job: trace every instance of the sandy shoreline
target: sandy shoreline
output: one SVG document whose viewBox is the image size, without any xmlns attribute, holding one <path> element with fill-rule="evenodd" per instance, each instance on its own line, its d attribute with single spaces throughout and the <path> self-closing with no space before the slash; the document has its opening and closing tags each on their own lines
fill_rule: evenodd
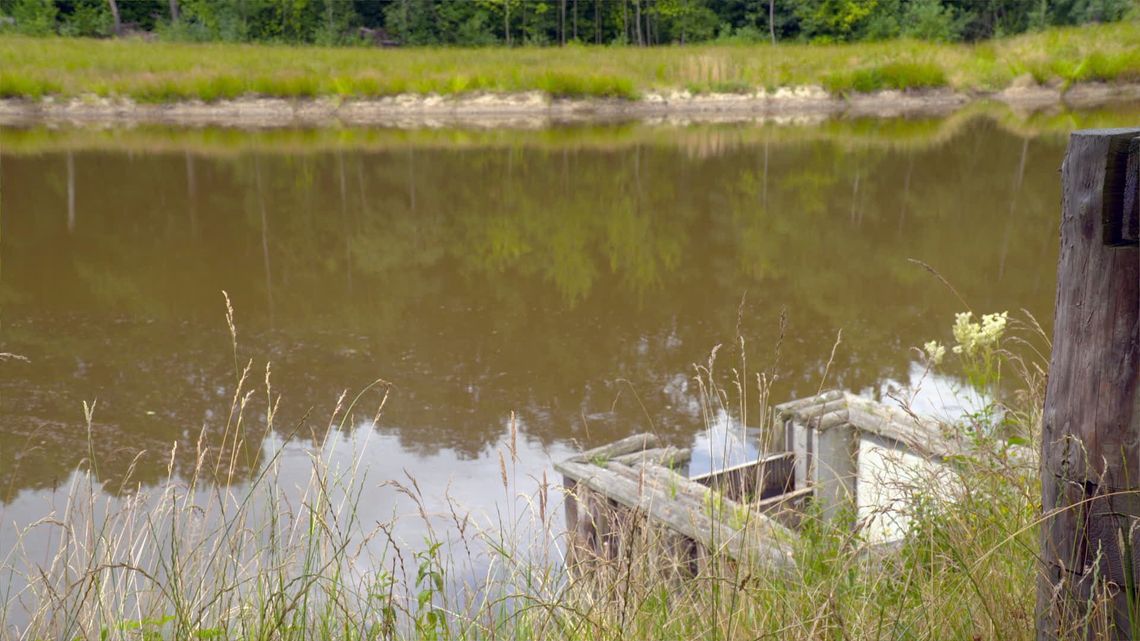
<svg viewBox="0 0 1140 641">
<path fill-rule="evenodd" d="M 141 123 L 198 126 L 273 127 L 342 125 L 415 126 L 469 125 L 484 126 L 530 126 L 556 123 L 639 119 L 689 121 L 806 120 L 836 116 L 879 117 L 946 115 L 970 103 L 985 101 L 1000 102 L 1018 110 L 1033 111 L 1054 107 L 1089 108 L 1108 104 L 1140 100 L 1140 83 L 1111 85 L 1095 83 L 1076 85 L 1063 92 L 1058 88 L 1023 83 L 998 92 L 958 92 L 948 89 L 913 91 L 887 91 L 836 98 L 817 85 L 748 94 L 651 93 L 636 101 L 613 99 L 552 99 L 541 93 L 467 95 L 458 97 L 407 95 L 368 100 L 247 98 L 209 103 L 194 101 L 165 104 L 148 104 L 93 96 L 66 100 L 48 98 L 43 100 L 0 99 L 0 125 L 105 124 Z"/>
</svg>

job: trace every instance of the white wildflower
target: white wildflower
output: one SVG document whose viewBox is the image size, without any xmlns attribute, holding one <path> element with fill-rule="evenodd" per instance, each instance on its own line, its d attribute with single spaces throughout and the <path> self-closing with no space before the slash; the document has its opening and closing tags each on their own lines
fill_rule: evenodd
<svg viewBox="0 0 1140 641">
<path fill-rule="evenodd" d="M 925 343 L 923 347 L 924 350 L 929 363 L 935 366 L 941 364 L 946 352 L 946 347 L 933 340 Z"/>
<path fill-rule="evenodd" d="M 972 312 L 956 313 L 953 334 L 958 344 L 953 348 L 953 352 L 971 357 L 982 351 L 996 348 L 1005 330 L 1008 318 L 1008 312 L 989 314 L 983 315 L 981 322 L 974 322 Z"/>
<path fill-rule="evenodd" d="M 988 314 L 983 316 L 981 326 L 981 338 L 986 345 L 996 346 L 1004 332 L 1008 318 L 1008 312 L 1003 312 L 999 314 Z"/>
<path fill-rule="evenodd" d="M 964 352 L 968 355 L 972 354 L 976 342 L 975 338 L 978 326 L 972 322 L 973 312 L 963 312 L 955 315 L 955 323 L 952 330 L 954 336 L 957 343 L 953 348 L 954 354 L 961 354 Z"/>
</svg>

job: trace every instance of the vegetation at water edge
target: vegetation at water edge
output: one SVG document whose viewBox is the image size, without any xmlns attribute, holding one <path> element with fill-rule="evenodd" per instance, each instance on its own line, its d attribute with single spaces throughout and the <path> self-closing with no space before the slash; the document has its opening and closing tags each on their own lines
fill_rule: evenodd
<svg viewBox="0 0 1140 641">
<path fill-rule="evenodd" d="M 659 48 L 566 46 L 561 48 L 411 48 L 390 50 L 272 45 L 155 43 L 134 39 L 118 40 L 0 37 L 0 98 L 121 97 L 143 102 L 208 101 L 246 97 L 366 99 L 403 94 L 451 94 L 539 92 L 549 96 L 637 99 L 651 92 L 748 92 L 820 84 L 833 94 L 945 87 L 961 91 L 995 91 L 1019 82 L 1064 86 L 1084 82 L 1140 82 L 1140 21 L 1111 24 L 1057 29 L 973 45 L 907 40 L 828 45 L 793 44 L 765 45 L 705 45 Z"/>
</svg>

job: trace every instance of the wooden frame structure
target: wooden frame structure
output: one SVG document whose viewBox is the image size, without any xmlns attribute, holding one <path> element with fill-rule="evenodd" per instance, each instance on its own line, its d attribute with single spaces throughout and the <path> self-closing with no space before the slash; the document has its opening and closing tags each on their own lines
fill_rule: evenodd
<svg viewBox="0 0 1140 641">
<path fill-rule="evenodd" d="M 824 518 L 833 518 L 858 501 L 860 470 L 860 443 L 865 439 L 936 462 L 967 449 L 967 443 L 942 429 L 939 424 L 846 392 L 832 391 L 775 406 L 776 421 L 783 429 L 782 450 L 761 454 L 755 461 L 692 477 L 686 474 L 691 451 L 663 445 L 653 434 L 640 434 L 586 451 L 554 466 L 564 477 L 569 562 L 616 558 L 630 529 L 643 524 L 663 530 L 671 545 L 689 556 L 680 562 L 694 563 L 713 554 L 782 574 L 795 570 L 792 552 L 805 502 L 816 501 Z"/>
</svg>

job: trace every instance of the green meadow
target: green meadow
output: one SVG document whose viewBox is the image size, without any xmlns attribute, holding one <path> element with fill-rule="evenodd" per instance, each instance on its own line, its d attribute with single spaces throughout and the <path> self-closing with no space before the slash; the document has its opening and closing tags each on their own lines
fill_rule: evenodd
<svg viewBox="0 0 1140 641">
<path fill-rule="evenodd" d="M 891 89 L 904 90 L 946 88 L 966 92 L 996 92 L 1016 82 L 1066 87 L 1080 82 L 1140 82 L 1140 23 L 1130 22 L 1055 29 L 977 44 L 943 44 L 911 40 L 826 45 L 790 44 L 691 45 L 650 48 L 569 46 L 558 48 L 339 48 L 233 44 L 189 44 L 122 39 L 0 37 L 0 96 L 8 98 L 72 98 L 89 95 L 156 103 L 191 100 L 214 101 L 246 97 L 365 99 L 399 95 L 541 92 L 555 98 L 612 98 L 635 100 L 651 92 L 740 93 L 819 84 L 835 95 Z"/>
</svg>

